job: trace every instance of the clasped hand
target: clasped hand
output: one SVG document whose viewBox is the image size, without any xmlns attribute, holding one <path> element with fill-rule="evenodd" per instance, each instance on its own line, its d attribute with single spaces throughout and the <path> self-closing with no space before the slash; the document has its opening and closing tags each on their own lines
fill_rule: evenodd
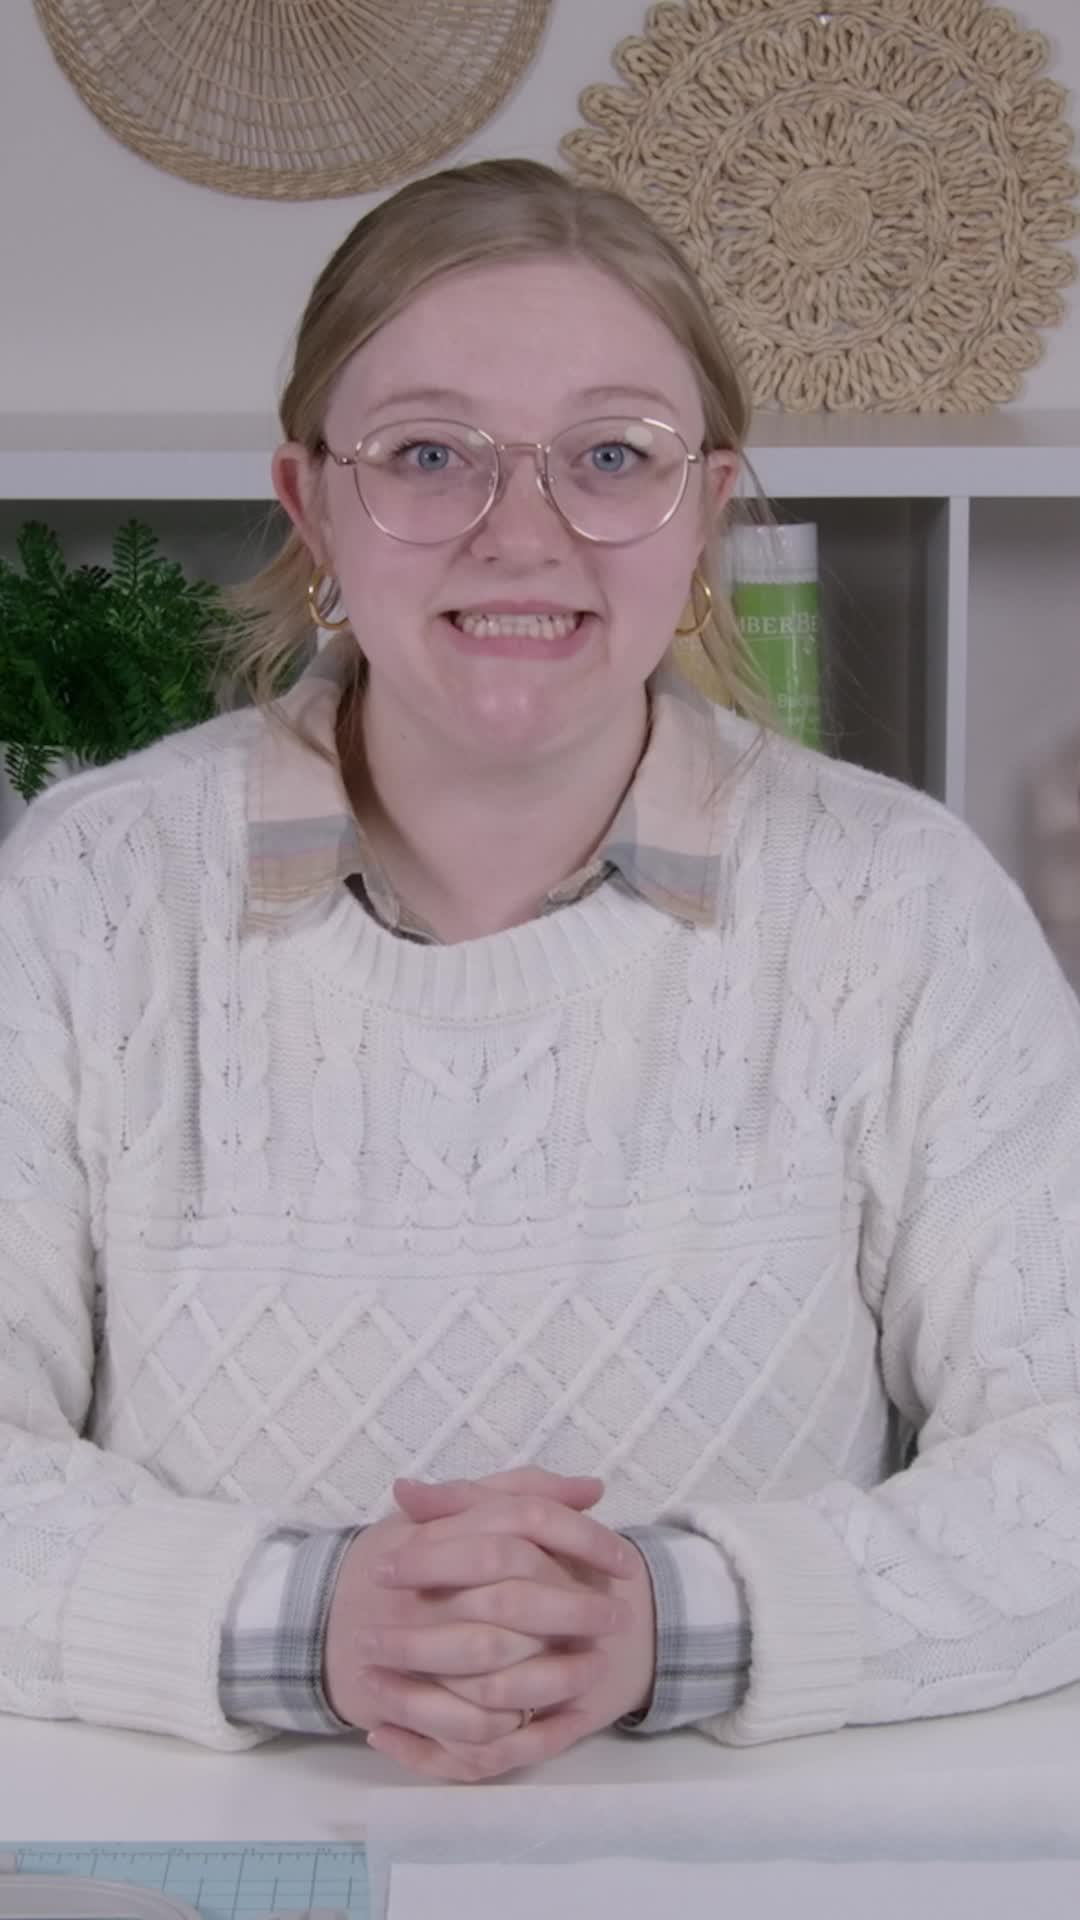
<svg viewBox="0 0 1080 1920">
<path fill-rule="evenodd" d="M 331 1601 L 324 1654 L 324 1691 L 339 1718 L 369 1733 L 369 1743 L 412 1771 L 439 1780 L 476 1781 L 541 1762 L 646 1704 L 653 1687 L 655 1635 L 651 1581 L 639 1550 L 587 1513 L 604 1492 L 602 1482 L 526 1468 L 479 1480 L 428 1484 L 399 1480 L 393 1489 L 402 1512 L 366 1528 L 346 1553 Z"/>
</svg>

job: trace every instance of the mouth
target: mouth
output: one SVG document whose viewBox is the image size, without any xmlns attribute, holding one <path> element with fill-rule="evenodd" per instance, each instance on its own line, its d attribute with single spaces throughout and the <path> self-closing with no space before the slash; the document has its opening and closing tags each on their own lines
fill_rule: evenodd
<svg viewBox="0 0 1080 1920">
<path fill-rule="evenodd" d="M 584 645 L 595 616 L 586 611 L 520 611 L 492 609 L 484 611 L 460 610 L 441 616 L 453 633 L 457 646 L 466 652 L 497 654 L 505 657 L 555 659 L 569 657 Z"/>
<path fill-rule="evenodd" d="M 573 634 L 587 616 L 582 612 L 522 612 L 496 609 L 489 611 L 455 611 L 448 616 L 458 631 L 476 638 L 525 637 L 548 641 L 563 640 Z"/>
</svg>

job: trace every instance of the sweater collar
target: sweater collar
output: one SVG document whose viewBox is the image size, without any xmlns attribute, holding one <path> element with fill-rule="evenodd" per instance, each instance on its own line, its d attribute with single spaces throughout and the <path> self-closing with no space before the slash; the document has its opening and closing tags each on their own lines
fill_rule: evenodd
<svg viewBox="0 0 1080 1920">
<path fill-rule="evenodd" d="M 247 925 L 251 930 L 276 928 L 320 895 L 358 875 L 376 916 L 395 930 L 412 930 L 348 801 L 336 745 L 336 718 L 341 697 L 355 667 L 354 641 L 343 635 L 321 647 L 294 686 L 263 716 L 250 750 L 247 787 L 248 851 Z M 612 871 L 630 891 L 678 919 L 706 925 L 715 918 L 720 873 L 718 789 L 729 768 L 715 707 L 674 668 L 663 665 L 649 682 L 650 725 L 645 752 L 608 832 L 588 863 L 547 896 L 548 911 L 580 899 Z"/>
</svg>

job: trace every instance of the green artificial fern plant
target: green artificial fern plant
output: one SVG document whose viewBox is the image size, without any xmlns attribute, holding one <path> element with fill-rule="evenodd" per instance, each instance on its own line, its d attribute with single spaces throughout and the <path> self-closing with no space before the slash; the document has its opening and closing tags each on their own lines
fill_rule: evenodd
<svg viewBox="0 0 1080 1920">
<path fill-rule="evenodd" d="M 115 533 L 111 568 L 86 565 L 68 569 L 57 534 L 40 521 L 25 522 L 16 539 L 22 571 L 0 560 L 0 734 L 7 772 L 14 788 L 28 801 L 46 785 L 58 763 L 98 766 L 152 742 L 163 735 L 198 723 L 213 715 L 219 646 L 244 624 L 242 616 L 228 609 L 216 585 L 187 579 L 181 567 L 161 554 L 157 537 L 147 525 L 131 519 Z"/>
</svg>

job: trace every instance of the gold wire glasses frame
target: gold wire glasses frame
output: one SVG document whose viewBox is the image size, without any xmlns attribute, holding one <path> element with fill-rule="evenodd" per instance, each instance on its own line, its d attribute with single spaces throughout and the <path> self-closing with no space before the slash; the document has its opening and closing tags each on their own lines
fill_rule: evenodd
<svg viewBox="0 0 1080 1920">
<path fill-rule="evenodd" d="M 363 438 L 352 454 L 340 454 L 320 439 L 313 451 L 352 471 L 359 502 L 372 523 L 389 537 L 408 544 L 433 545 L 464 537 L 482 523 L 499 497 L 504 483 L 503 454 L 520 451 L 533 455 L 537 489 L 564 523 L 587 542 L 603 545 L 627 545 L 651 536 L 670 521 L 685 497 L 691 467 L 702 463 L 703 453 L 691 451 L 680 433 L 668 422 L 643 416 L 605 416 L 576 423 L 549 442 L 498 442 L 484 430 L 459 421 L 435 419 L 390 421 Z M 553 477 L 552 454 L 568 456 L 571 448 L 583 455 L 616 449 L 632 456 L 631 474 L 652 460 L 658 471 L 651 500 L 644 479 L 628 491 L 620 477 L 623 468 L 591 469 L 594 483 L 608 479 L 604 511 L 619 514 L 634 502 L 646 518 L 634 531 L 599 532 L 582 521 L 559 496 L 561 488 L 571 491 L 571 482 Z M 451 454 L 462 463 L 459 468 L 400 466 L 401 457 L 423 451 Z M 407 516 L 401 490 L 404 474 L 412 520 L 408 532 L 402 529 Z M 472 507 L 468 483 L 483 490 L 483 501 Z M 653 457 L 660 448 L 670 452 L 668 467 Z M 429 526 L 439 519 L 439 531 L 417 531 L 419 524 Z M 601 516 L 597 498 L 587 503 Z M 665 503 L 658 513 L 657 486 Z M 465 510 L 459 522 L 451 509 Z M 592 442 L 589 434 L 603 429 Z"/>
</svg>

